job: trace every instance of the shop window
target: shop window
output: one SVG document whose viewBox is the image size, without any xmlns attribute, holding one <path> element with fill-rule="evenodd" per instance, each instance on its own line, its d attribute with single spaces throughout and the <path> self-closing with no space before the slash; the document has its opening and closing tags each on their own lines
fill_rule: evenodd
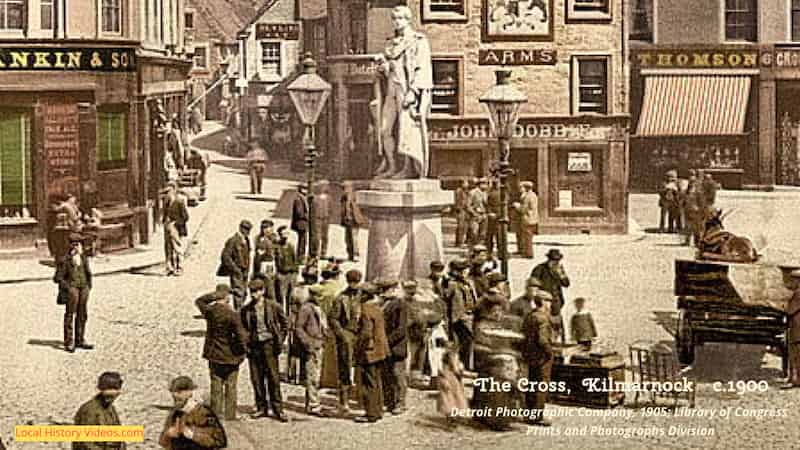
<svg viewBox="0 0 800 450">
<path fill-rule="evenodd" d="M 632 21 L 630 35 L 630 40 L 637 40 L 649 42 L 653 42 L 654 36 L 654 0 L 634 0 L 631 13 Z"/>
<path fill-rule="evenodd" d="M 109 33 L 121 33 L 122 29 L 122 0 L 102 0 L 102 31 Z"/>
<path fill-rule="evenodd" d="M 366 5 L 360 3 L 350 4 L 348 14 L 349 12 L 350 28 L 350 49 L 353 54 L 362 54 L 366 53 L 367 41 L 367 12 Z"/>
<path fill-rule="evenodd" d="M 31 212 L 33 203 L 32 186 L 30 128 L 30 119 L 27 114 L 20 112 L 0 112 L 0 195 L 1 217 L 25 217 L 24 208 Z"/>
<path fill-rule="evenodd" d="M 126 131 L 126 114 L 119 112 L 98 112 L 97 128 L 97 161 L 99 170 L 110 170 L 124 168 L 127 166 L 127 154 L 126 150 L 127 146 Z"/>
<path fill-rule="evenodd" d="M 432 94 L 431 111 L 434 114 L 440 114 L 459 115 L 461 111 L 462 83 L 461 82 L 461 60 L 456 58 L 433 58 L 433 79 L 434 85 Z"/>
<path fill-rule="evenodd" d="M 800 41 L 800 0 L 791 0 L 791 41 L 796 42 Z"/>
<path fill-rule="evenodd" d="M 188 12 L 188 11 L 184 13 L 184 23 L 185 29 L 190 30 L 194 29 L 194 12 Z"/>
<path fill-rule="evenodd" d="M 261 69 L 262 75 L 268 78 L 280 77 L 281 73 L 281 46 L 280 42 L 261 42 L 262 52 L 261 63 L 262 71 Z"/>
<path fill-rule="evenodd" d="M 0 30 L 23 30 L 25 5 L 24 0 L 0 0 Z"/>
<path fill-rule="evenodd" d="M 596 57 L 573 57 L 573 84 L 574 88 L 573 97 L 573 111 L 579 113 L 587 113 L 608 114 L 608 57 Z"/>
<path fill-rule="evenodd" d="M 207 59 L 207 50 L 205 46 L 200 46 L 196 48 L 195 46 L 193 59 L 194 63 L 194 67 L 199 68 L 205 68 L 208 66 Z"/>
<path fill-rule="evenodd" d="M 757 9 L 756 0 L 725 0 L 725 40 L 732 41 L 744 41 L 757 42 Z"/>
<path fill-rule="evenodd" d="M 467 20 L 466 11 L 467 7 L 466 0 L 423 0 L 422 4 L 424 21 L 463 21 Z"/>
<path fill-rule="evenodd" d="M 567 21 L 596 20 L 611 20 L 611 9 L 610 0 L 567 0 Z"/>
<path fill-rule="evenodd" d="M 41 29 L 45 30 L 49 30 L 53 29 L 54 25 L 54 9 L 53 0 L 40 0 L 40 25 Z"/>
</svg>

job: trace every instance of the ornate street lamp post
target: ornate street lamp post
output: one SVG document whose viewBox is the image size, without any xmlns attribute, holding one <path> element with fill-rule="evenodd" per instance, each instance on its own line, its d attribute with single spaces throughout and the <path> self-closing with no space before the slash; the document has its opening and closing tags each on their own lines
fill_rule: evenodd
<svg viewBox="0 0 800 450">
<path fill-rule="evenodd" d="M 314 221 L 314 213 L 313 208 L 314 194 L 313 185 L 315 181 L 315 167 L 318 154 L 315 147 L 315 141 L 314 126 L 317 122 L 332 88 L 328 83 L 317 74 L 317 63 L 312 58 L 310 53 L 306 53 L 303 62 L 303 69 L 302 74 L 288 85 L 287 90 L 301 121 L 305 128 L 303 140 L 305 152 L 305 165 L 307 169 L 308 211 L 310 221 Z M 309 243 L 313 245 L 314 241 L 314 226 L 312 222 L 309 231 Z"/>
<path fill-rule="evenodd" d="M 498 146 L 499 152 L 497 165 L 500 184 L 501 216 L 498 221 L 499 225 L 499 233 L 498 242 L 500 251 L 501 269 L 503 274 L 508 278 L 508 225 L 509 221 L 508 212 L 508 178 L 514 172 L 510 167 L 510 141 L 517 123 L 521 106 L 527 102 L 527 96 L 509 84 L 511 73 L 510 69 L 498 69 L 496 73 L 496 85 L 492 87 L 478 100 L 488 108 L 492 129 L 498 139 Z"/>
</svg>

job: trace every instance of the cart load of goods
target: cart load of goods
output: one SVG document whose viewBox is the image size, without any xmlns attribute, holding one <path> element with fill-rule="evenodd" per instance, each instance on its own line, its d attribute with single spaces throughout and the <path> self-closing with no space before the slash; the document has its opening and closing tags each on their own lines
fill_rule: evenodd
<svg viewBox="0 0 800 450">
<path fill-rule="evenodd" d="M 734 311 L 741 308 L 763 309 L 767 312 L 783 312 L 792 295 L 789 285 L 789 274 L 793 268 L 763 263 L 752 264 L 722 263 L 705 261 L 675 260 L 675 295 L 682 297 L 690 297 L 697 302 L 715 302 L 714 311 L 723 313 L 727 309 Z"/>
</svg>

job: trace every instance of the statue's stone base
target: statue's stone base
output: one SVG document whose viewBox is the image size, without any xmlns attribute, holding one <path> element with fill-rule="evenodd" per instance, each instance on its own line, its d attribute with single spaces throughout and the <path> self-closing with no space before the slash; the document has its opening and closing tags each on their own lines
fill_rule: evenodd
<svg viewBox="0 0 800 450">
<path fill-rule="evenodd" d="M 356 202 L 370 220 L 369 231 L 366 280 L 374 280 L 378 278 L 395 278 L 402 280 L 422 278 L 428 275 L 430 262 L 434 260 L 444 261 L 441 212 L 445 208 L 453 203 L 453 192 L 441 190 L 438 180 L 430 179 L 418 180 L 388 180 L 372 181 L 369 190 L 357 191 Z"/>
</svg>

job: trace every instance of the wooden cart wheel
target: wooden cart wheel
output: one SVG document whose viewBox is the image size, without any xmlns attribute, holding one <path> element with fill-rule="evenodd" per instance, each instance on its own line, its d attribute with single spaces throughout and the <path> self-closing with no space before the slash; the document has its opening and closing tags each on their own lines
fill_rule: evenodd
<svg viewBox="0 0 800 450">
<path fill-rule="evenodd" d="M 694 343 L 690 320 L 690 316 L 688 312 L 684 310 L 679 310 L 678 323 L 676 335 L 676 347 L 678 355 L 678 361 L 682 364 L 689 365 L 693 363 L 694 359 Z"/>
</svg>

